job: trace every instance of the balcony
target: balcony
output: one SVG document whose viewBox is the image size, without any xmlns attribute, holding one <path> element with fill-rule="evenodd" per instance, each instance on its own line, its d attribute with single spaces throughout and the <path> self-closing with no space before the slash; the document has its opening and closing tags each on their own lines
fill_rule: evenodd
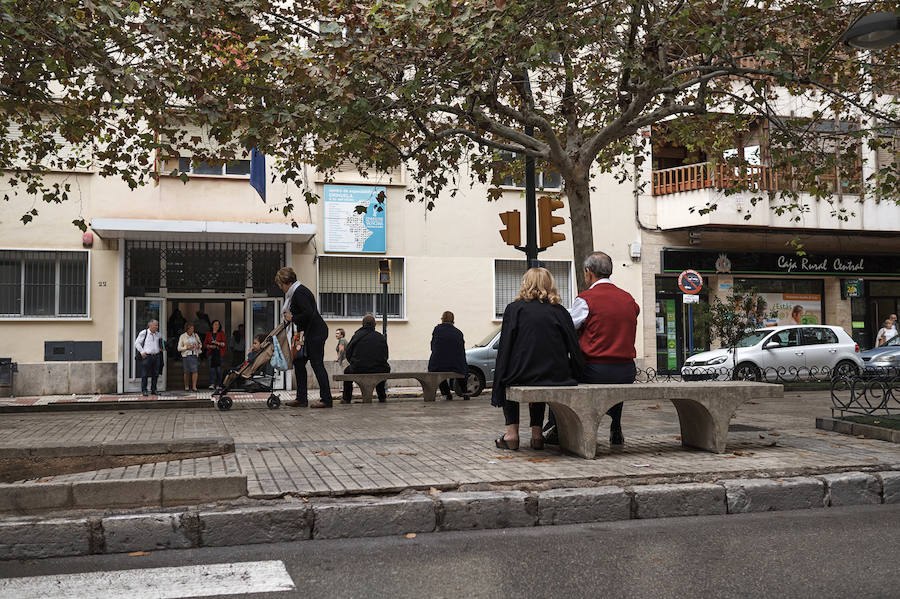
<svg viewBox="0 0 900 599">
<path fill-rule="evenodd" d="M 818 200 L 797 187 L 798 182 L 790 173 L 768 166 L 730 164 L 705 162 L 653 171 L 651 193 L 655 200 L 657 224 L 663 230 L 701 226 L 739 226 L 744 227 L 857 231 L 895 231 L 900 229 L 900 208 L 892 201 L 879 201 L 871 197 L 858 195 L 859 179 L 839 179 L 836 174 L 819 176 L 819 182 L 828 186 L 834 194 L 832 201 Z M 802 210 L 788 210 L 793 201 L 777 196 L 770 199 L 768 192 L 798 190 Z M 838 185 L 842 193 L 837 195 Z"/>
</svg>

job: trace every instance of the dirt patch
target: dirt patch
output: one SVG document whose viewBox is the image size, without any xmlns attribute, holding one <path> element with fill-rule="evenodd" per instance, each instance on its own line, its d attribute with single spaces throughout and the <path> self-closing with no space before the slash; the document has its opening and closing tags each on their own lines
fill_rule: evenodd
<svg viewBox="0 0 900 599">
<path fill-rule="evenodd" d="M 204 457 L 223 455 L 219 452 L 208 451 L 204 452 L 176 453 L 110 456 L 27 457 L 23 458 L 0 458 L 0 482 L 7 483 L 23 480 L 52 477 L 59 475 L 91 471 L 103 469 Z"/>
</svg>

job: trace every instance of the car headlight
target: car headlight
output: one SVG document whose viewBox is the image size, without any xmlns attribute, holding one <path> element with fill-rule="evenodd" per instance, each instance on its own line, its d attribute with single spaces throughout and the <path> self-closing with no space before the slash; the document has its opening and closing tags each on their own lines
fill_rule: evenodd
<svg viewBox="0 0 900 599">
<path fill-rule="evenodd" d="M 896 361 L 897 356 L 893 355 L 889 355 L 885 356 L 881 356 L 877 358 L 875 358 L 875 361 L 882 362 L 892 362 Z"/>
<path fill-rule="evenodd" d="M 727 356 L 720 356 L 715 358 L 708 361 L 707 364 L 710 365 L 715 365 L 720 364 L 725 362 L 728 358 Z"/>
</svg>

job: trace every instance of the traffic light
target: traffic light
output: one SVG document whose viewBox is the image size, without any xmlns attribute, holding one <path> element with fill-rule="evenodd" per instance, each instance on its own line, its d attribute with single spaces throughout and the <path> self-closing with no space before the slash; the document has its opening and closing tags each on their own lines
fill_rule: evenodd
<svg viewBox="0 0 900 599">
<path fill-rule="evenodd" d="M 391 280 L 391 261 L 388 259 L 382 259 L 378 260 L 379 272 L 379 284 L 390 284 Z"/>
<path fill-rule="evenodd" d="M 563 207 L 565 203 L 561 200 L 552 198 L 548 196 L 544 196 L 538 199 L 539 231 L 540 247 L 545 248 L 549 247 L 558 242 L 565 240 L 566 238 L 564 233 L 553 231 L 554 227 L 564 224 L 564 218 L 559 216 L 552 216 L 554 211 Z"/>
<path fill-rule="evenodd" d="M 500 234 L 505 243 L 509 245 L 516 246 L 520 245 L 521 236 L 520 217 L 520 212 L 516 210 L 500 213 L 499 216 L 503 224 L 506 228 L 500 230 Z"/>
</svg>

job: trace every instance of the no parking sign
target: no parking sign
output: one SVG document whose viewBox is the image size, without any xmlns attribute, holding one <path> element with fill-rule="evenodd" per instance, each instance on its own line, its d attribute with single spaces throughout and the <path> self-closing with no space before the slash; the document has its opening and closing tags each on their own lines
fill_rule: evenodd
<svg viewBox="0 0 900 599">
<path fill-rule="evenodd" d="M 683 293 L 691 295 L 697 294 L 701 291 L 703 283 L 703 279 L 699 272 L 688 269 L 679 274 L 678 281 L 678 286 Z"/>
</svg>

